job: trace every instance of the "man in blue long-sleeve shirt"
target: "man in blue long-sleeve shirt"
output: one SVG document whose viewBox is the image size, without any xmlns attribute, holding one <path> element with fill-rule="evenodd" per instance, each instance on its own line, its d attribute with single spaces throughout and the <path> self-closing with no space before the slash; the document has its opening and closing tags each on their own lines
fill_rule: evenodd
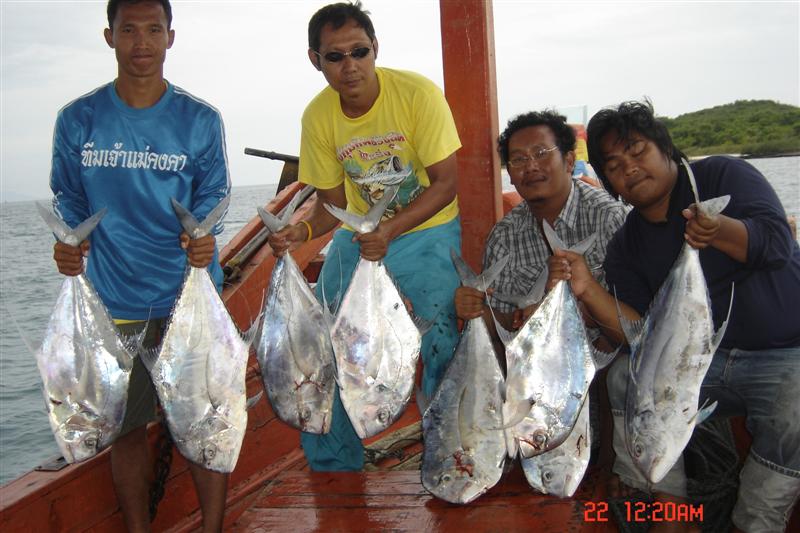
<svg viewBox="0 0 800 533">
<path fill-rule="evenodd" d="M 145 348 L 156 347 L 181 285 L 187 260 L 194 267 L 207 268 L 219 287 L 222 280 L 214 235 L 193 239 L 183 232 L 169 201 L 174 197 L 201 221 L 230 191 L 223 123 L 217 110 L 162 77 L 166 52 L 174 42 L 170 1 L 109 0 L 107 8 L 109 26 L 105 31 L 106 42 L 116 53 L 118 78 L 71 102 L 59 112 L 55 127 L 50 182 L 56 209 L 71 227 L 105 207 L 109 211 L 88 239 L 78 246 L 56 243 L 54 254 L 60 273 L 73 276 L 84 271 L 84 255 L 88 255 L 86 273 L 123 334 L 131 334 L 146 329 Z M 125 420 L 111 451 L 112 479 L 128 531 L 149 530 L 148 509 L 149 462 L 146 435 L 146 424 L 155 419 L 156 394 L 146 369 L 137 356 L 131 374 Z M 203 514 L 203 531 L 221 531 L 228 476 L 189 462 Z"/>
<path fill-rule="evenodd" d="M 747 162 L 727 157 L 710 157 L 691 164 L 701 201 L 730 194 L 730 202 L 720 215 L 708 216 L 698 213 L 681 152 L 674 146 L 665 126 L 657 120 L 648 104 L 624 103 L 616 109 L 605 109 L 593 117 L 588 126 L 590 162 L 608 189 L 635 207 L 608 247 L 604 266 L 609 287 L 616 292 L 622 314 L 632 321 L 644 315 L 686 242 L 698 250 L 710 297 L 716 329 L 727 318 L 732 284 L 736 285 L 728 327 L 703 381 L 699 402 L 719 402 L 713 416 L 744 415 L 754 442 L 742 470 L 738 499 L 732 517 L 735 527 L 745 531 L 782 531 L 800 492 L 800 321 L 796 307 L 800 301 L 800 248 L 792 236 L 783 207 L 767 180 Z M 617 455 L 614 470 L 625 484 L 655 493 L 657 500 L 686 497 L 686 483 L 681 460 L 659 483 L 651 484 L 636 470 L 622 440 L 622 422 L 629 361 L 621 357 L 608 374 L 609 397 L 616 425 L 614 444 Z M 557 279 L 569 279 L 574 292 L 610 338 L 623 342 L 615 297 L 594 281 L 580 255 L 557 251 L 561 258 Z"/>
</svg>

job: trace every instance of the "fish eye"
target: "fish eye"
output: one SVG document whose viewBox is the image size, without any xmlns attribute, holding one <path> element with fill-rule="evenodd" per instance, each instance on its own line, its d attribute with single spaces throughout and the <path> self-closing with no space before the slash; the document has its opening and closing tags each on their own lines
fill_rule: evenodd
<svg viewBox="0 0 800 533">
<path fill-rule="evenodd" d="M 641 456 L 643 452 L 643 447 L 639 444 L 638 443 L 634 445 L 634 456 L 637 457 L 637 458 Z"/>
<path fill-rule="evenodd" d="M 377 416 L 378 420 L 382 423 L 386 423 L 387 422 L 389 418 L 389 414 L 386 408 L 383 408 L 378 411 Z"/>
<path fill-rule="evenodd" d="M 550 471 L 545 471 L 542 476 L 544 481 L 548 482 L 552 480 L 553 476 L 552 472 Z"/>
<path fill-rule="evenodd" d="M 451 480 L 452 479 L 449 473 L 445 473 L 440 476 L 440 483 L 449 483 Z"/>
<path fill-rule="evenodd" d="M 203 455 L 205 460 L 210 461 L 214 459 L 216 455 L 217 449 L 216 451 L 216 446 L 211 445 L 206 447 L 203 451 Z"/>
<path fill-rule="evenodd" d="M 306 408 L 302 409 L 300 413 L 299 413 L 301 420 L 306 421 L 310 419 L 311 417 L 311 413 L 310 409 L 306 407 Z"/>
<path fill-rule="evenodd" d="M 98 445 L 98 439 L 95 437 L 87 437 L 83 442 L 84 446 L 87 448 L 92 449 L 96 449 Z"/>
</svg>

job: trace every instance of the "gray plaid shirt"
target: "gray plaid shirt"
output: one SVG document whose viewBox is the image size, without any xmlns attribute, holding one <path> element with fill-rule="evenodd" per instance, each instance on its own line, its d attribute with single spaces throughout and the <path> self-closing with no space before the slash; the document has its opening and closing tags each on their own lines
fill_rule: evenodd
<svg viewBox="0 0 800 533">
<path fill-rule="evenodd" d="M 487 240 L 483 263 L 484 270 L 499 259 L 510 254 L 510 260 L 492 287 L 499 293 L 520 296 L 528 295 L 541 272 L 546 272 L 547 259 L 552 255 L 545 238 L 538 226 L 526 202 L 522 201 L 494 226 Z M 628 209 L 603 190 L 589 185 L 579 180 L 573 180 L 572 190 L 562 211 L 554 224 L 555 231 L 565 244 L 572 246 L 598 232 L 597 241 L 585 255 L 586 261 L 594 276 L 605 286 L 605 275 L 602 267 L 608 243 L 625 219 Z M 490 297 L 490 306 L 502 312 L 513 312 L 514 305 Z"/>
</svg>

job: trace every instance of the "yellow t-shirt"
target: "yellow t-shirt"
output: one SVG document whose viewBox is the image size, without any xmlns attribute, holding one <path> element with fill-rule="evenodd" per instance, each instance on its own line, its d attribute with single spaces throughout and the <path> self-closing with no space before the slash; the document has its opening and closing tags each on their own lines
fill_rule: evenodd
<svg viewBox="0 0 800 533">
<path fill-rule="evenodd" d="M 299 170 L 299 181 L 323 189 L 333 188 L 344 182 L 349 212 L 362 215 L 380 198 L 384 187 L 399 184 L 401 189 L 383 217 L 390 217 L 419 196 L 431 184 L 425 168 L 445 159 L 461 147 L 452 114 L 442 92 L 433 82 L 416 73 L 376 67 L 380 90 L 378 98 L 367 113 L 357 118 L 349 118 L 342 111 L 338 94 L 329 85 L 313 99 L 303 114 Z M 417 231 L 449 222 L 458 215 L 457 198 L 436 214 L 410 231 Z"/>
</svg>

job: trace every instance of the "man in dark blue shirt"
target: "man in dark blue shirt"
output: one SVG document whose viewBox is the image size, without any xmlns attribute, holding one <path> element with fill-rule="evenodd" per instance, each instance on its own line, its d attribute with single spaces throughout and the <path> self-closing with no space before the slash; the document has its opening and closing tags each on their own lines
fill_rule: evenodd
<svg viewBox="0 0 800 533">
<path fill-rule="evenodd" d="M 735 527 L 747 531 L 782 531 L 800 492 L 800 325 L 797 307 L 800 300 L 800 248 L 792 236 L 783 207 L 767 180 L 747 162 L 727 157 L 710 157 L 692 164 L 700 201 L 730 194 L 730 202 L 720 215 L 709 216 L 698 212 L 681 152 L 674 146 L 665 126 L 656 119 L 649 104 L 625 103 L 616 109 L 605 109 L 593 117 L 588 126 L 590 162 L 608 190 L 634 206 L 625 223 L 609 245 L 604 266 L 611 294 L 594 281 L 580 255 L 558 251 L 562 259 L 553 276 L 570 280 L 574 292 L 610 338 L 624 343 L 614 291 L 622 314 L 631 321 L 642 317 L 674 264 L 684 243 L 700 250 L 699 257 L 711 301 L 715 329 L 727 318 L 732 285 L 736 285 L 728 326 L 703 381 L 699 402 L 718 402 L 714 416 L 744 415 L 754 442 L 742 470 L 738 499 L 732 517 Z M 635 467 L 623 441 L 623 418 L 629 361 L 620 357 L 608 374 L 609 395 L 615 420 L 615 472 L 625 484 L 656 493 L 657 500 L 686 496 L 686 482 L 680 460 L 660 483 L 650 484 Z"/>
</svg>

